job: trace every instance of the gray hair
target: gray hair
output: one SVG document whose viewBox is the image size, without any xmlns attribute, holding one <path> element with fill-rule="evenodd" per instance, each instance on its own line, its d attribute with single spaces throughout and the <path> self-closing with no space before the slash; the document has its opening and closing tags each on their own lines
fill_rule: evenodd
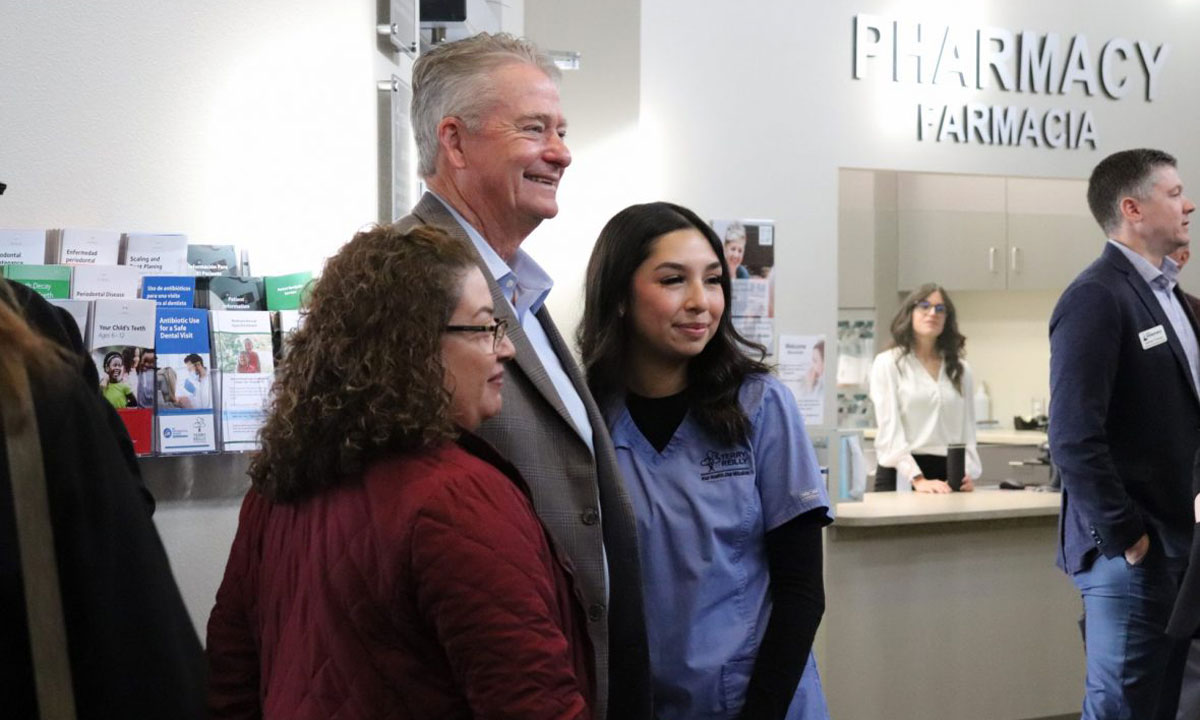
<svg viewBox="0 0 1200 720">
<path fill-rule="evenodd" d="M 557 84 L 562 74 L 548 56 L 530 41 L 505 33 L 492 34 L 481 33 L 469 38 L 440 45 L 420 56 L 413 66 L 411 118 L 419 159 L 419 175 L 426 178 L 434 175 L 439 147 L 437 128 L 443 117 L 454 116 L 462 118 L 471 132 L 477 131 L 484 112 L 495 99 L 489 80 L 490 73 L 503 66 L 515 63 L 525 63 L 537 67 Z"/>
<path fill-rule="evenodd" d="M 724 242 L 726 243 L 739 241 L 745 244 L 747 240 L 747 234 L 745 226 L 740 221 L 733 221 L 726 227 L 724 235 Z"/>
</svg>

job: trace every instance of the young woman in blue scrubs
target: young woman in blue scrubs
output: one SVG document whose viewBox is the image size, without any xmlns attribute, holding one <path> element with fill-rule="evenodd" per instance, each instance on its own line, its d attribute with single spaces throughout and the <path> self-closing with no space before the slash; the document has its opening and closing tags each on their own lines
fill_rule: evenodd
<svg viewBox="0 0 1200 720">
<path fill-rule="evenodd" d="M 656 712 L 658 720 L 725 718 L 814 720 L 829 717 L 810 648 L 824 608 L 821 528 L 832 520 L 829 499 L 794 399 L 760 360 L 764 349 L 739 336 L 729 318 L 730 281 L 721 241 L 696 214 L 680 206 L 660 202 L 631 206 L 614 216 L 601 232 L 588 266 L 585 312 L 578 335 L 590 389 L 602 405 L 637 517 Z"/>
</svg>

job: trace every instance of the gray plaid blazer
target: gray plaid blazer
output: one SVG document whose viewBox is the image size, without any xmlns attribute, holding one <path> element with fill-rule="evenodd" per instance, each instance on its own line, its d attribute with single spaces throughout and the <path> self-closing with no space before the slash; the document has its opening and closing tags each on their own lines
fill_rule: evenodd
<svg viewBox="0 0 1200 720">
<path fill-rule="evenodd" d="M 650 675 L 640 583 L 641 577 L 633 506 L 623 484 L 606 424 L 574 359 L 544 306 L 536 315 L 583 402 L 592 426 L 595 458 L 580 437 L 567 410 L 503 294 L 481 257 L 478 263 L 488 281 L 494 301 L 496 317 L 508 320 L 508 334 L 517 349 L 515 359 L 506 364 L 502 412 L 475 431 L 517 467 L 530 487 L 536 511 L 559 548 L 570 561 L 595 656 L 596 679 L 594 717 L 600 720 L 635 720 L 652 717 Z M 403 231 L 422 224 L 438 227 L 475 249 L 468 235 L 438 199 L 427 192 L 410 214 L 395 223 Z M 608 561 L 609 596 L 605 601 L 605 553 Z"/>
</svg>

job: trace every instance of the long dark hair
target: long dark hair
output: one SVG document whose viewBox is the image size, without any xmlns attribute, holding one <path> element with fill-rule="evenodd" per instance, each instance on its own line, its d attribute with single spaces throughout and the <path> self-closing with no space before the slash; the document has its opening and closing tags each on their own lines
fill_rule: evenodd
<svg viewBox="0 0 1200 720">
<path fill-rule="evenodd" d="M 601 231 L 588 264 L 583 318 L 577 330 L 577 339 L 592 394 L 604 404 L 625 393 L 631 339 L 629 314 L 617 311 L 630 305 L 633 274 L 649 255 L 653 244 L 660 236 L 681 229 L 695 229 L 705 237 L 722 266 L 721 286 L 726 308 L 719 321 L 717 331 L 699 355 L 688 362 L 687 376 L 690 405 L 700 425 L 726 443 L 743 441 L 750 425 L 738 401 L 738 391 L 746 375 L 770 370 L 762 361 L 766 348 L 741 336 L 731 324 L 731 281 L 721 241 L 712 229 L 691 210 L 665 201 L 630 206 L 614 216 Z M 757 359 L 746 356 L 746 350 L 755 354 Z"/>
<path fill-rule="evenodd" d="M 926 283 L 910 293 L 903 301 L 900 308 L 892 321 L 890 328 L 894 346 L 902 350 L 897 360 L 913 351 L 916 342 L 912 324 L 912 315 L 918 303 L 935 292 L 941 293 L 946 310 L 946 319 L 942 332 L 935 342 L 935 348 L 943 359 L 948 377 L 957 391 L 962 394 L 961 380 L 963 371 L 962 359 L 965 355 L 965 337 L 958 331 L 955 306 L 946 290 L 936 283 Z"/>
<path fill-rule="evenodd" d="M 326 263 L 322 277 L 314 284 L 304 325 L 293 334 L 287 356 L 278 365 L 269 415 L 260 433 L 262 450 L 253 460 L 249 471 L 255 489 L 274 502 L 295 502 L 356 477 L 376 455 L 415 450 L 454 438 L 458 434 L 450 415 L 440 349 L 443 330 L 459 300 L 463 276 L 476 262 L 467 245 L 432 227 L 418 227 L 404 234 L 391 227 L 376 227 L 359 233 Z"/>
</svg>

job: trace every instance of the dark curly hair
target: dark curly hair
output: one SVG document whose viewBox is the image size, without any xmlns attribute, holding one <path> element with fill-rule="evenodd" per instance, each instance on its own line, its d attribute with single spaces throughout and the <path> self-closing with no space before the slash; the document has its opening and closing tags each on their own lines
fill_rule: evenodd
<svg viewBox="0 0 1200 720">
<path fill-rule="evenodd" d="M 253 460 L 249 472 L 255 489 L 273 502 L 295 502 L 356 478 L 374 457 L 424 448 L 457 437 L 458 431 L 449 414 L 449 394 L 444 390 L 440 343 L 443 330 L 458 302 L 464 274 L 477 263 L 467 245 L 432 227 L 418 227 L 405 234 L 387 225 L 360 232 L 328 261 L 311 294 L 303 326 L 293 334 L 287 356 L 278 364 L 269 415 L 260 433 L 262 449 Z"/>
<path fill-rule="evenodd" d="M 732 443 L 744 440 L 750 424 L 737 400 L 742 381 L 748 374 L 770 370 L 762 361 L 766 348 L 741 336 L 731 324 L 731 285 L 722 243 L 711 227 L 689 209 L 665 201 L 630 206 L 613 217 L 601 231 L 588 264 L 583 317 L 576 334 L 591 392 L 599 402 L 608 403 L 624 394 L 629 371 L 630 320 L 617 310 L 629 304 L 634 273 L 649 255 L 654 241 L 663 235 L 681 229 L 694 228 L 706 238 L 722 266 L 721 286 L 726 308 L 719 321 L 717 331 L 701 353 L 688 362 L 688 392 L 692 409 L 700 425 L 723 441 Z M 758 360 L 745 355 L 749 350 Z"/>
<path fill-rule="evenodd" d="M 945 289 L 935 283 L 926 283 L 910 293 L 903 301 L 890 326 L 894 346 L 903 349 L 896 361 L 913 351 L 916 341 L 912 325 L 913 312 L 919 302 L 935 292 L 939 292 L 946 307 L 946 319 L 942 332 L 935 342 L 935 347 L 943 359 L 948 377 L 957 391 L 962 394 L 961 382 L 963 371 L 962 357 L 965 356 L 965 338 L 958 329 L 955 306 Z"/>
</svg>

